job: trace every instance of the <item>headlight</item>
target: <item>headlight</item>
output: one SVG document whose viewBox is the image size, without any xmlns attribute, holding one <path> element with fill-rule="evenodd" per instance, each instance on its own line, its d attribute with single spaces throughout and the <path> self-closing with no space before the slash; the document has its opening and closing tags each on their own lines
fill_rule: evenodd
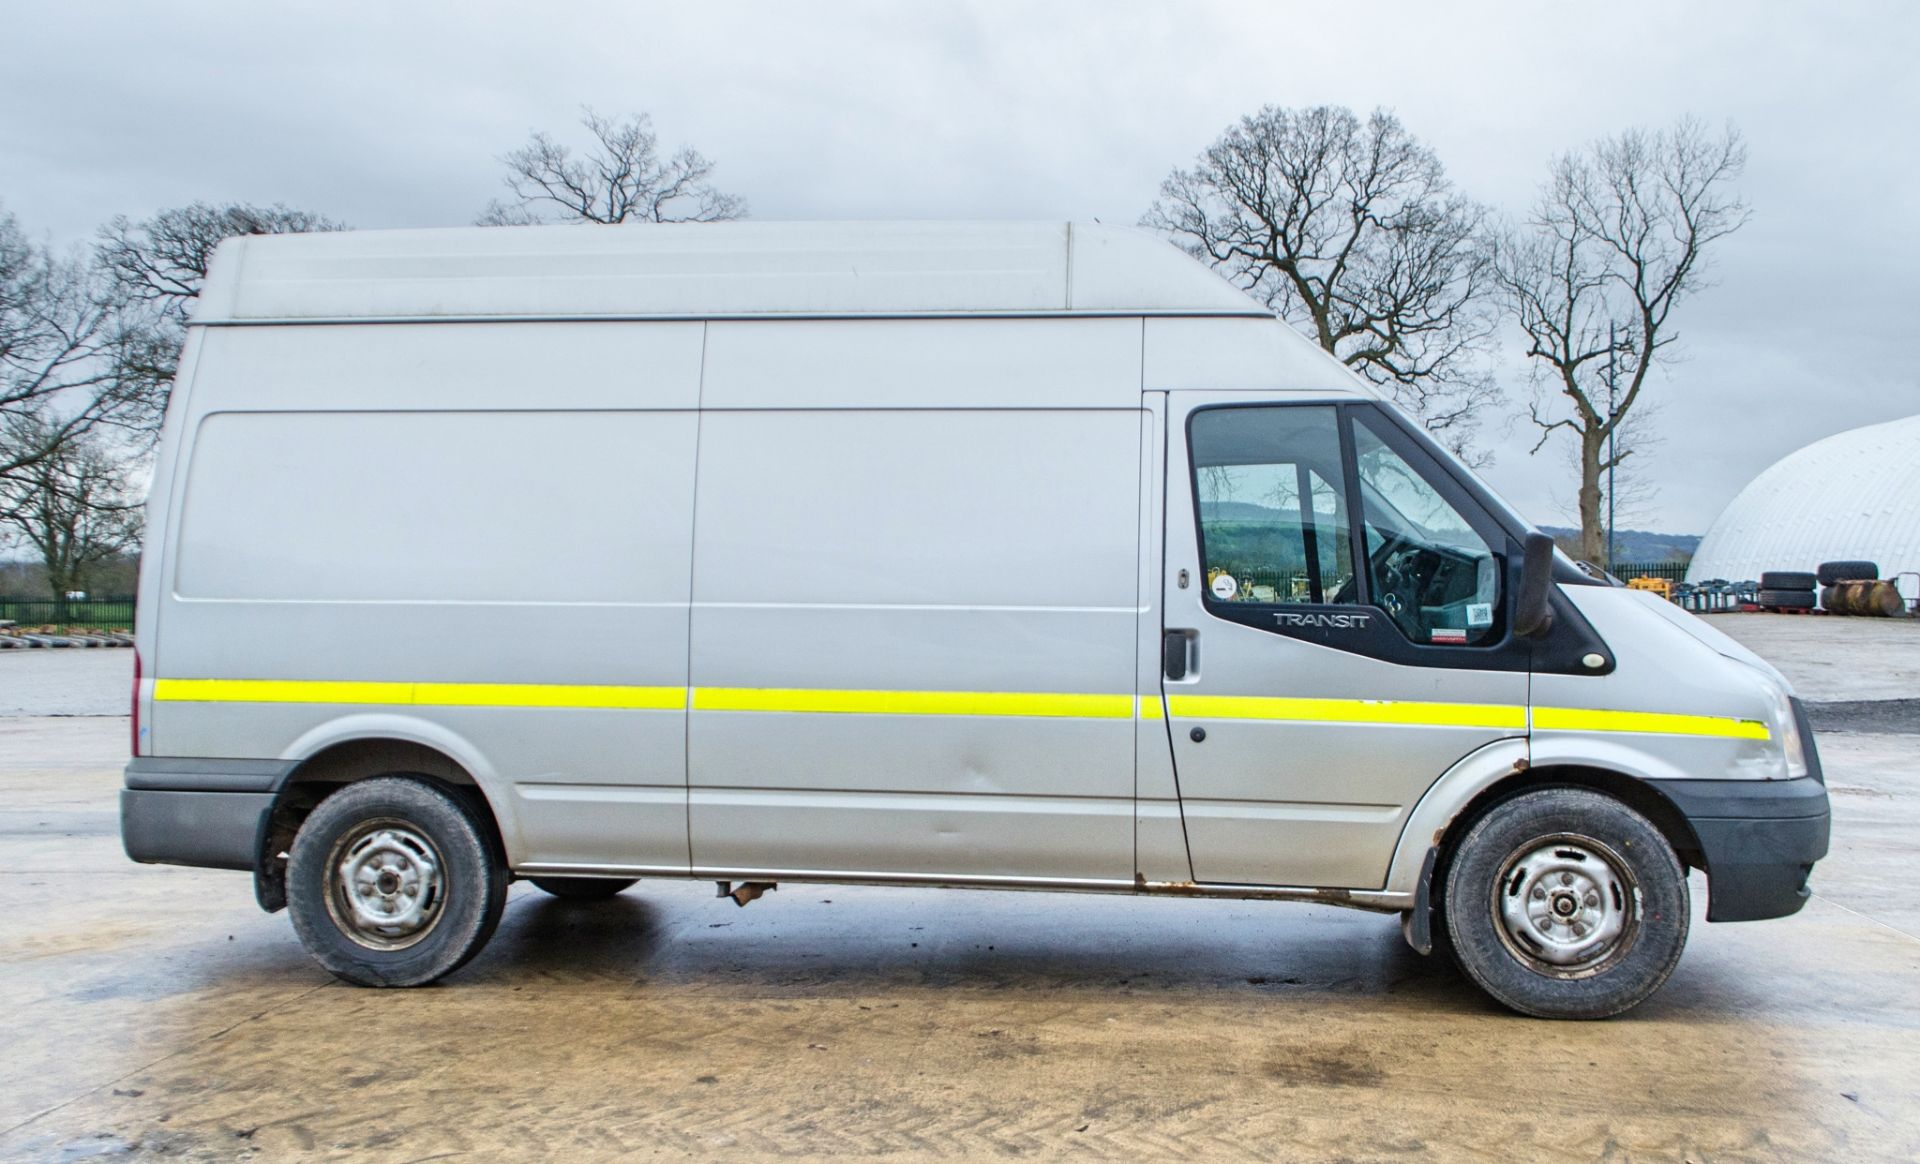
<svg viewBox="0 0 1920 1164">
<path fill-rule="evenodd" d="M 1762 684 L 1769 700 L 1771 728 L 1783 751 L 1787 779 L 1800 778 L 1810 775 L 1806 755 L 1806 746 L 1788 692 L 1778 681 L 1763 675 Z"/>
</svg>

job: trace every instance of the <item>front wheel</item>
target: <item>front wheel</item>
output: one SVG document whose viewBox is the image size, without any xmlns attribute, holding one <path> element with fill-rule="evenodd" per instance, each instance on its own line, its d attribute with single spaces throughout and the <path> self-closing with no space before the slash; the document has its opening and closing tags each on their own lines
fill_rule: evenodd
<svg viewBox="0 0 1920 1164">
<path fill-rule="evenodd" d="M 1465 973 L 1498 1001 L 1519 1012 L 1545 1018 L 1597 1019 L 1627 1011 L 1657 991 L 1677 964 L 1689 930 L 1690 908 L 1685 870 L 1661 833 L 1643 816 L 1606 795 L 1578 788 L 1548 788 L 1521 794 L 1494 806 L 1471 827 L 1455 849 L 1444 889 L 1445 917 L 1455 956 Z"/>
<path fill-rule="evenodd" d="M 328 971 L 351 983 L 364 986 L 413 986 L 427 984 L 459 968 L 484 946 L 503 913 L 508 878 L 473 813 L 455 796 L 424 780 L 392 775 L 352 784 L 324 799 L 303 822 L 289 851 L 288 910 L 303 945 Z"/>
</svg>

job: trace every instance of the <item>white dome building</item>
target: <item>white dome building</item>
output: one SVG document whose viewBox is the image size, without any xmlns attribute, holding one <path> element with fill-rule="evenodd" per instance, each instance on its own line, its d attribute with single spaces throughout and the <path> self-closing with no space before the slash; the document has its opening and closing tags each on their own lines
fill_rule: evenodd
<svg viewBox="0 0 1920 1164">
<path fill-rule="evenodd" d="M 1869 560 L 1879 564 L 1883 578 L 1905 571 L 1920 571 L 1920 415 L 1843 432 L 1808 445 L 1778 461 L 1748 484 L 1727 506 L 1701 542 L 1688 570 L 1688 580 L 1753 580 L 1769 570 L 1814 571 L 1822 561 Z"/>
</svg>

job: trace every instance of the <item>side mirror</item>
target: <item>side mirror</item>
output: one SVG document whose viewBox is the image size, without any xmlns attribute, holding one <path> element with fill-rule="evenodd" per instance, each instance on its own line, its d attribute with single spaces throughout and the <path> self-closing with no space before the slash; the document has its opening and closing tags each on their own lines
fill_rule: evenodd
<svg viewBox="0 0 1920 1164">
<path fill-rule="evenodd" d="M 1515 634 L 1524 637 L 1538 637 L 1550 630 L 1553 620 L 1550 599 L 1553 584 L 1554 542 L 1547 534 L 1536 531 L 1526 535 L 1523 547 L 1523 563 L 1520 584 L 1514 600 L 1513 628 Z"/>
</svg>

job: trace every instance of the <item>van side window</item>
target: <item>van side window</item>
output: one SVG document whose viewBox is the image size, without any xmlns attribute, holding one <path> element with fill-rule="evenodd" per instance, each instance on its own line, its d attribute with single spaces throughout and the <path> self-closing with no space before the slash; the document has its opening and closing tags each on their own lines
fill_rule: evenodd
<svg viewBox="0 0 1920 1164">
<path fill-rule="evenodd" d="M 1419 471 L 1390 447 L 1375 428 L 1378 422 L 1356 413 L 1354 435 L 1368 575 L 1372 598 L 1414 643 L 1440 645 L 1474 645 L 1498 638 L 1500 563 L 1485 540 Z"/>
<path fill-rule="evenodd" d="M 1208 602 L 1271 605 L 1357 603 L 1350 529 L 1336 410 L 1328 406 L 1262 406 L 1202 409 L 1191 416 L 1189 431 Z"/>
</svg>

